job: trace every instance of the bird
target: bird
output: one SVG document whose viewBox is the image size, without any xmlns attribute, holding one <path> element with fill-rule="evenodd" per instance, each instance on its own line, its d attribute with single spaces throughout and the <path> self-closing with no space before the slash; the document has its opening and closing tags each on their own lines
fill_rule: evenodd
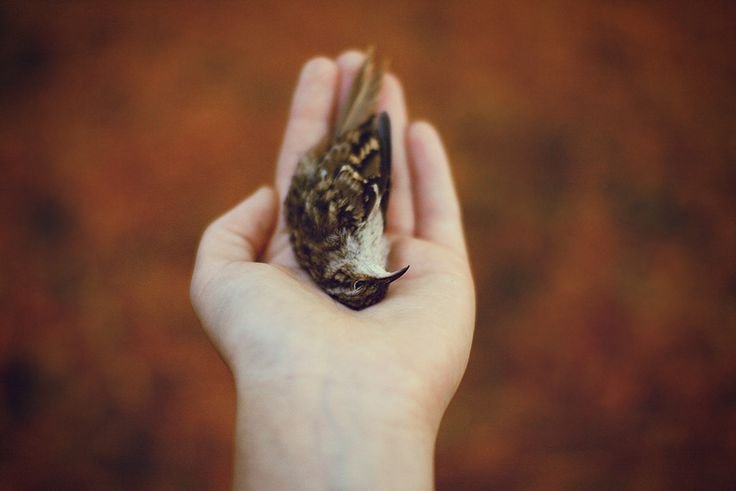
<svg viewBox="0 0 736 491">
<path fill-rule="evenodd" d="M 360 310 L 376 304 L 386 297 L 389 285 L 408 271 L 409 265 L 395 271 L 387 271 L 386 266 L 390 246 L 384 234 L 391 186 L 391 129 L 389 116 L 386 112 L 376 113 L 376 103 L 386 68 L 376 66 L 373 49 L 369 48 L 352 84 L 344 105 L 337 115 L 334 127 L 326 136 L 299 159 L 283 206 L 292 249 L 299 264 L 326 294 L 351 309 Z"/>
</svg>

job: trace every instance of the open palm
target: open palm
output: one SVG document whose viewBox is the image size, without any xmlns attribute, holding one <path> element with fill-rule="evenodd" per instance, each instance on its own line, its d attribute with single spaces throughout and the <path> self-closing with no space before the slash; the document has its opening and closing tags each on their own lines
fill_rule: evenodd
<svg viewBox="0 0 736 491">
<path fill-rule="evenodd" d="M 321 381 L 394 400 L 408 401 L 436 426 L 466 367 L 474 321 L 474 293 L 457 200 L 445 152 L 436 131 L 426 123 L 409 124 L 401 87 L 394 75 L 386 75 L 378 104 L 391 115 L 393 148 L 393 181 L 386 229 L 391 243 L 389 270 L 409 264 L 411 269 L 390 287 L 387 297 L 379 304 L 357 312 L 344 307 L 322 292 L 299 267 L 291 250 L 281 207 L 298 159 L 328 132 L 335 105 L 341 104 L 364 55 L 349 51 L 334 61 L 320 57 L 306 63 L 297 86 L 276 173 L 275 190 L 263 188 L 211 224 L 202 238 L 192 281 L 192 301 L 208 332 L 233 370 L 239 385 L 249 390 L 267 385 L 275 389 L 300 381 Z"/>
</svg>

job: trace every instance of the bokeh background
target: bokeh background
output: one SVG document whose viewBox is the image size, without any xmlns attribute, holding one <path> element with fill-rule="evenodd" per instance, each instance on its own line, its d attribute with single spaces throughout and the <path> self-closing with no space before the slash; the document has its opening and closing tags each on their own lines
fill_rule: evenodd
<svg viewBox="0 0 736 491">
<path fill-rule="evenodd" d="M 0 387 L 0 489 L 227 489 L 231 471 L 234 392 L 231 377 L 202 331 L 188 302 L 188 282 L 199 234 L 210 220 L 270 179 L 299 67 L 310 57 L 375 44 L 404 83 L 412 115 L 434 121 L 446 139 L 462 199 L 478 294 L 477 332 L 467 374 L 444 420 L 437 446 L 437 483 L 439 490 L 736 489 L 736 425 L 736 9 L 730 1 L 553 1 L 545 2 L 113 2 L 0 2 Z"/>
</svg>

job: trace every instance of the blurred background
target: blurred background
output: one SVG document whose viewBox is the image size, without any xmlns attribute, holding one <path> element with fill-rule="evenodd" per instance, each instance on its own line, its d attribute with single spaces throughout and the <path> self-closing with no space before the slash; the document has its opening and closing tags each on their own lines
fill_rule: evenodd
<svg viewBox="0 0 736 491">
<path fill-rule="evenodd" d="M 231 472 L 234 390 L 230 375 L 203 333 L 188 301 L 188 281 L 199 235 L 209 221 L 271 178 L 292 92 L 301 65 L 310 57 L 374 44 L 404 82 L 412 116 L 434 121 L 447 141 L 463 205 L 478 294 L 477 332 L 467 374 L 444 420 L 437 446 L 437 485 L 440 490 L 736 489 L 736 424 L 736 8 L 732 2 L 618 1 L 556 1 L 544 2 L 209 2 L 0 2 L 0 390 L 0 489 L 228 489 Z"/>
</svg>

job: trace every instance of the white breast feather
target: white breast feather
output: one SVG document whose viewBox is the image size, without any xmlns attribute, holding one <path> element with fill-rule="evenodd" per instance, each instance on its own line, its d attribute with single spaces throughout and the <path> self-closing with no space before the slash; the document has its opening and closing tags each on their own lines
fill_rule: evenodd
<svg viewBox="0 0 736 491">
<path fill-rule="evenodd" d="M 345 264 L 354 265 L 356 272 L 375 277 L 384 276 L 388 274 L 385 267 L 389 249 L 388 243 L 383 234 L 383 218 L 379 198 L 376 202 L 372 211 L 363 226 L 354 233 L 347 237 L 344 262 L 338 266 L 337 270 Z"/>
<path fill-rule="evenodd" d="M 388 244 L 383 234 L 383 218 L 379 202 L 377 202 L 367 221 L 356 233 L 348 237 L 347 244 L 347 253 L 348 261 L 355 265 L 357 271 L 373 277 L 384 276 L 388 273 L 385 268 L 388 252 Z"/>
</svg>

